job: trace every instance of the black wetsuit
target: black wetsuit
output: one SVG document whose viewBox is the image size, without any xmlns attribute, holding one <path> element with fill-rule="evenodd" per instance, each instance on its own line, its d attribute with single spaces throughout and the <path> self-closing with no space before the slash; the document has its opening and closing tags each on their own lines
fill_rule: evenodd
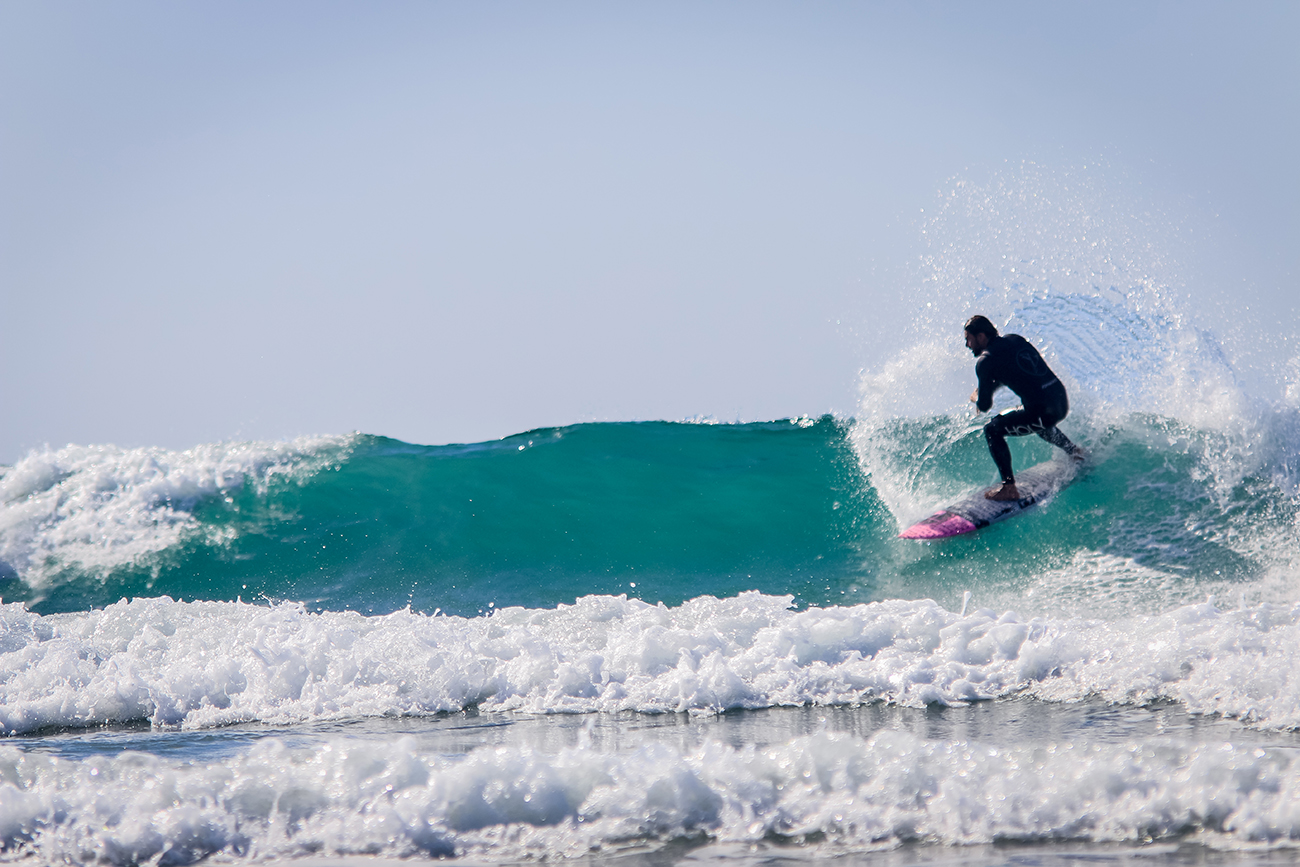
<svg viewBox="0 0 1300 867">
<path fill-rule="evenodd" d="M 1021 398 L 1023 407 L 998 415 L 984 427 L 984 431 L 990 452 L 1005 483 L 1014 484 L 1011 455 L 1006 437 L 1034 434 L 1073 455 L 1078 449 L 1055 425 L 1068 415 L 1069 406 L 1066 389 L 1033 346 L 1019 334 L 992 336 L 985 351 L 976 360 L 978 383 L 977 407 L 981 413 L 991 408 L 994 393 L 999 386 L 1007 386 Z"/>
</svg>

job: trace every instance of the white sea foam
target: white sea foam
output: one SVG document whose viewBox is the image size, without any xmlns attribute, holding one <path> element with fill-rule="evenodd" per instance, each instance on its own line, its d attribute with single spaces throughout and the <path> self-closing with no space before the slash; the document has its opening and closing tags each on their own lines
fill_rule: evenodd
<svg viewBox="0 0 1300 867">
<path fill-rule="evenodd" d="M 794 839 L 826 855 L 917 841 L 959 845 L 1006 841 L 1144 841 L 1177 838 L 1224 849 L 1293 846 L 1300 841 L 1300 774 L 1289 751 L 1159 740 L 1083 746 L 1066 743 L 1001 748 L 882 731 L 868 738 L 822 732 L 764 748 L 735 748 L 712 742 L 683 752 L 661 744 L 613 754 L 580 744 L 551 755 L 520 747 L 481 748 L 456 759 L 422 753 L 414 739 L 370 742 L 339 738 L 302 751 L 270 739 L 221 762 L 180 764 L 137 752 L 75 761 L 0 747 L 0 842 L 11 855 L 48 863 L 186 864 L 217 853 L 253 861 L 307 855 L 467 856 L 495 861 L 587 855 L 681 838 L 755 844 Z"/>
<path fill-rule="evenodd" d="M 789 599 L 750 592 L 727 600 L 701 596 L 674 609 L 619 597 L 591 596 L 554 609 L 507 608 L 479 618 L 428 616 L 405 610 L 383 616 L 307 611 L 298 605 L 136 600 L 85 613 L 38 616 L 17 603 L 0 608 L 0 728 L 9 733 L 133 720 L 189 729 L 258 720 L 276 723 L 479 709 L 544 713 L 639 711 L 712 713 L 734 708 L 891 702 L 906 706 L 949 705 L 1016 694 L 1071 702 L 1094 696 L 1117 702 L 1177 701 L 1192 713 L 1220 713 L 1268 728 L 1300 727 L 1300 607 L 1268 604 L 1225 611 L 1208 602 L 1154 615 L 1107 622 L 1029 618 L 985 609 L 958 615 L 927 599 L 792 611 Z"/>
<path fill-rule="evenodd" d="M 172 547 L 198 526 L 190 511 L 203 499 L 230 495 L 248 484 L 263 486 L 279 475 L 307 476 L 342 456 L 351 437 L 310 437 L 282 443 L 214 443 L 179 452 L 157 448 L 123 449 L 112 446 L 69 446 L 32 452 L 0 476 L 0 561 L 35 589 L 58 568 L 72 564 L 95 573 L 136 562 Z"/>
</svg>

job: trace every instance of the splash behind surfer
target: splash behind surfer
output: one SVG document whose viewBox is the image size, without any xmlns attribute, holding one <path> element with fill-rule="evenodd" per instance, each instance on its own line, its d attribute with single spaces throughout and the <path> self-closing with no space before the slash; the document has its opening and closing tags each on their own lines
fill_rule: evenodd
<svg viewBox="0 0 1300 867">
<path fill-rule="evenodd" d="M 982 315 L 971 316 L 965 325 L 965 344 L 976 357 L 977 387 L 970 399 L 981 413 L 991 409 L 995 389 L 1005 385 L 1021 398 L 1022 406 L 998 415 L 984 427 L 984 431 L 990 452 L 1001 476 L 1002 484 L 986 492 L 985 497 L 998 501 L 1020 500 L 1013 473 L 1011 453 L 1005 437 L 1035 434 L 1078 460 L 1085 458 L 1086 453 L 1067 438 L 1056 426 L 1068 413 L 1069 407 L 1066 389 L 1033 346 L 1021 336 L 1014 334 L 1000 335 L 992 322 Z"/>
</svg>

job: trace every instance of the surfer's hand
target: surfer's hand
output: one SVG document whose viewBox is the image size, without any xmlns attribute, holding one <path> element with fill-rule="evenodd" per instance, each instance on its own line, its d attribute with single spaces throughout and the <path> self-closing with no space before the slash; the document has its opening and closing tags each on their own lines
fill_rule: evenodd
<svg viewBox="0 0 1300 867">
<path fill-rule="evenodd" d="M 974 403 L 978 403 L 978 388 L 973 390 L 970 396 L 970 402 Z"/>
</svg>

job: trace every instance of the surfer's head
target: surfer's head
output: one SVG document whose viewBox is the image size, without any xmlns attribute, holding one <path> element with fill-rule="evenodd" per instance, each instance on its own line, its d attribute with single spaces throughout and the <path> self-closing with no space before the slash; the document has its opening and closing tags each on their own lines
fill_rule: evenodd
<svg viewBox="0 0 1300 867">
<path fill-rule="evenodd" d="M 975 356 L 979 356 L 987 348 L 990 341 L 998 335 L 998 331 L 991 321 L 982 315 L 975 315 L 969 318 L 964 326 L 965 334 L 965 343 Z"/>
</svg>

